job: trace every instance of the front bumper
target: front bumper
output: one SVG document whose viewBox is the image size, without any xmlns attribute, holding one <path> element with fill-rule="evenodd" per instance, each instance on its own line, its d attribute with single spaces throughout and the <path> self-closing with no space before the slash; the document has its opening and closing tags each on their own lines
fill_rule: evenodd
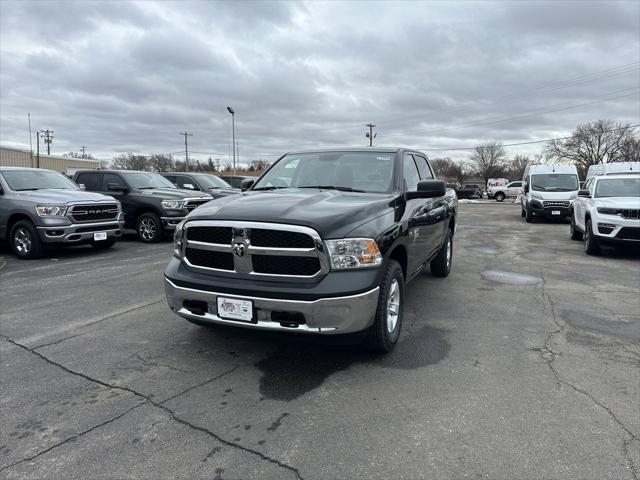
<svg viewBox="0 0 640 480">
<path fill-rule="evenodd" d="M 598 243 L 615 245 L 618 244 L 640 244 L 640 221 L 636 219 L 624 219 L 614 215 L 609 215 L 597 213 L 592 213 L 592 223 L 594 231 L 594 237 L 597 239 Z"/>
<path fill-rule="evenodd" d="M 120 220 L 116 221 L 60 225 L 38 226 L 37 229 L 43 242 L 49 244 L 72 244 L 89 243 L 94 241 L 94 233 L 99 232 L 107 232 L 107 239 L 120 238 L 124 231 L 124 221 L 120 215 Z"/>
<path fill-rule="evenodd" d="M 529 201 L 529 208 L 531 208 L 534 215 L 538 216 L 551 217 L 566 217 L 571 216 L 571 211 L 570 207 L 545 207 L 540 201 L 536 200 Z M 552 212 L 561 212 L 555 214 Z"/>
<path fill-rule="evenodd" d="M 163 224 L 163 228 L 166 230 L 175 230 L 176 226 L 183 220 L 184 220 L 185 216 L 180 216 L 176 217 L 172 216 L 167 216 L 169 217 L 161 217 L 162 222 Z"/>
<path fill-rule="evenodd" d="M 322 334 L 339 334 L 356 332 L 368 328 L 373 322 L 378 300 L 379 286 L 366 292 L 348 296 L 324 298 L 309 301 L 259 297 L 221 293 L 178 286 L 165 276 L 165 290 L 168 304 L 175 313 L 184 318 L 205 323 L 227 325 L 264 330 Z M 217 314 L 217 296 L 253 301 L 254 311 L 252 323 L 220 318 Z M 206 311 L 194 312 L 193 305 L 198 303 L 206 305 Z"/>
</svg>

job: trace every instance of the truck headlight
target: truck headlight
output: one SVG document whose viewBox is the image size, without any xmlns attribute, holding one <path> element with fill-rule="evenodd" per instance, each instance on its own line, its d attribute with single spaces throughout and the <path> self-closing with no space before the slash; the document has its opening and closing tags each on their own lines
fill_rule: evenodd
<svg viewBox="0 0 640 480">
<path fill-rule="evenodd" d="M 161 202 L 161 206 L 165 209 L 172 209 L 179 210 L 184 208 L 186 204 L 186 202 L 184 201 L 170 200 L 162 200 Z"/>
<path fill-rule="evenodd" d="M 614 215 L 618 215 L 618 209 L 614 208 L 598 207 L 597 210 L 597 212 L 601 214 Z"/>
<path fill-rule="evenodd" d="M 542 201 L 543 199 L 542 195 L 538 194 L 531 194 L 531 198 L 537 200 Z"/>
<path fill-rule="evenodd" d="M 382 261 L 382 256 L 376 243 L 373 239 L 361 238 L 348 238 L 346 239 L 328 240 L 325 242 L 329 254 L 331 269 L 336 270 L 356 269 L 360 268 L 375 267 L 381 265 Z"/>
<path fill-rule="evenodd" d="M 183 226 L 184 222 L 180 222 L 176 227 L 174 233 L 174 256 L 179 259 L 181 258 L 182 246 L 183 237 L 184 231 Z"/>
<path fill-rule="evenodd" d="M 36 208 L 37 214 L 42 217 L 47 216 L 65 216 L 67 209 L 67 205 L 38 205 Z"/>
</svg>

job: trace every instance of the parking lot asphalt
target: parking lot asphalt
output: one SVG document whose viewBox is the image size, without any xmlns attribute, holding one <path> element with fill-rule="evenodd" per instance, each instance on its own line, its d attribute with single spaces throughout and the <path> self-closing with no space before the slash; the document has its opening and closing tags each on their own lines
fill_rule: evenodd
<svg viewBox="0 0 640 480">
<path fill-rule="evenodd" d="M 0 478 L 32 478 L 387 479 L 391 478 L 594 479 L 640 479 L 640 255 L 607 251 L 600 257 L 585 256 L 581 243 L 570 241 L 567 222 L 523 223 L 518 206 L 508 203 L 461 204 L 452 273 L 444 280 L 425 273 L 408 285 L 402 339 L 394 352 L 384 357 L 362 349 L 353 341 L 270 334 L 230 328 L 207 329 L 193 325 L 169 312 L 163 293 L 163 270 L 171 254 L 171 243 L 148 245 L 126 238 L 109 251 L 95 252 L 89 247 L 53 251 L 45 260 L 21 261 L 0 252 Z"/>
</svg>

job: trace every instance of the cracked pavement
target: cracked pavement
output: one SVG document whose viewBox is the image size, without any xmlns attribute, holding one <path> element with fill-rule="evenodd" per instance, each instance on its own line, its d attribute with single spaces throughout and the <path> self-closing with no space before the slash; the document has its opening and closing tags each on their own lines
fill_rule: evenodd
<svg viewBox="0 0 640 480">
<path fill-rule="evenodd" d="M 227 328 L 203 329 L 170 314 L 163 297 L 162 272 L 172 252 L 170 243 L 145 245 L 128 238 L 109 251 L 95 253 L 90 247 L 54 250 L 46 259 L 24 262 L 0 253 L 0 478 L 215 478 L 219 479 L 450 478 L 640 479 L 640 254 L 608 251 L 601 257 L 586 257 L 579 242 L 570 241 L 567 223 L 523 222 L 515 205 L 487 202 L 461 205 L 452 276 L 443 280 L 424 274 L 408 285 L 403 332 L 398 349 L 386 357 L 358 349 L 356 338 L 312 338 Z"/>
</svg>

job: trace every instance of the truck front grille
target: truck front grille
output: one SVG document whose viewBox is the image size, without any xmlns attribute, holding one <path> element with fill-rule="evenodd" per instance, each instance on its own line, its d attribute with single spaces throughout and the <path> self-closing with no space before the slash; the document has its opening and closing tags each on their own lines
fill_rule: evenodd
<svg viewBox="0 0 640 480">
<path fill-rule="evenodd" d="M 211 200 L 189 200 L 187 203 L 185 208 L 190 212 L 202 205 L 209 202 Z"/>
<path fill-rule="evenodd" d="M 217 271 L 223 270 L 234 274 L 267 276 L 278 277 L 314 278 L 329 271 L 328 261 L 323 244 L 317 232 L 309 227 L 251 222 L 193 220 L 186 223 L 184 229 L 183 257 L 187 267 L 204 272 L 213 269 Z"/>
<path fill-rule="evenodd" d="M 71 219 L 75 222 L 88 222 L 106 220 L 116 220 L 118 215 L 118 208 L 117 204 L 101 204 L 97 205 L 75 205 L 71 207 L 70 213 Z"/>
<path fill-rule="evenodd" d="M 569 208 L 571 202 L 567 201 L 543 201 L 543 206 L 546 208 Z"/>
<path fill-rule="evenodd" d="M 233 271 L 234 267 L 233 256 L 231 253 L 209 251 L 192 248 L 187 248 L 185 253 L 190 262 L 194 265 L 199 267 L 203 267 L 211 269 Z"/>
<path fill-rule="evenodd" d="M 275 256 L 257 255 L 253 255 L 253 268 L 256 273 L 266 274 L 283 275 L 312 276 L 320 270 L 320 264 L 318 258 L 304 257 Z"/>
<path fill-rule="evenodd" d="M 618 214 L 624 218 L 629 219 L 639 219 L 640 217 L 640 209 L 621 209 Z"/>
</svg>

